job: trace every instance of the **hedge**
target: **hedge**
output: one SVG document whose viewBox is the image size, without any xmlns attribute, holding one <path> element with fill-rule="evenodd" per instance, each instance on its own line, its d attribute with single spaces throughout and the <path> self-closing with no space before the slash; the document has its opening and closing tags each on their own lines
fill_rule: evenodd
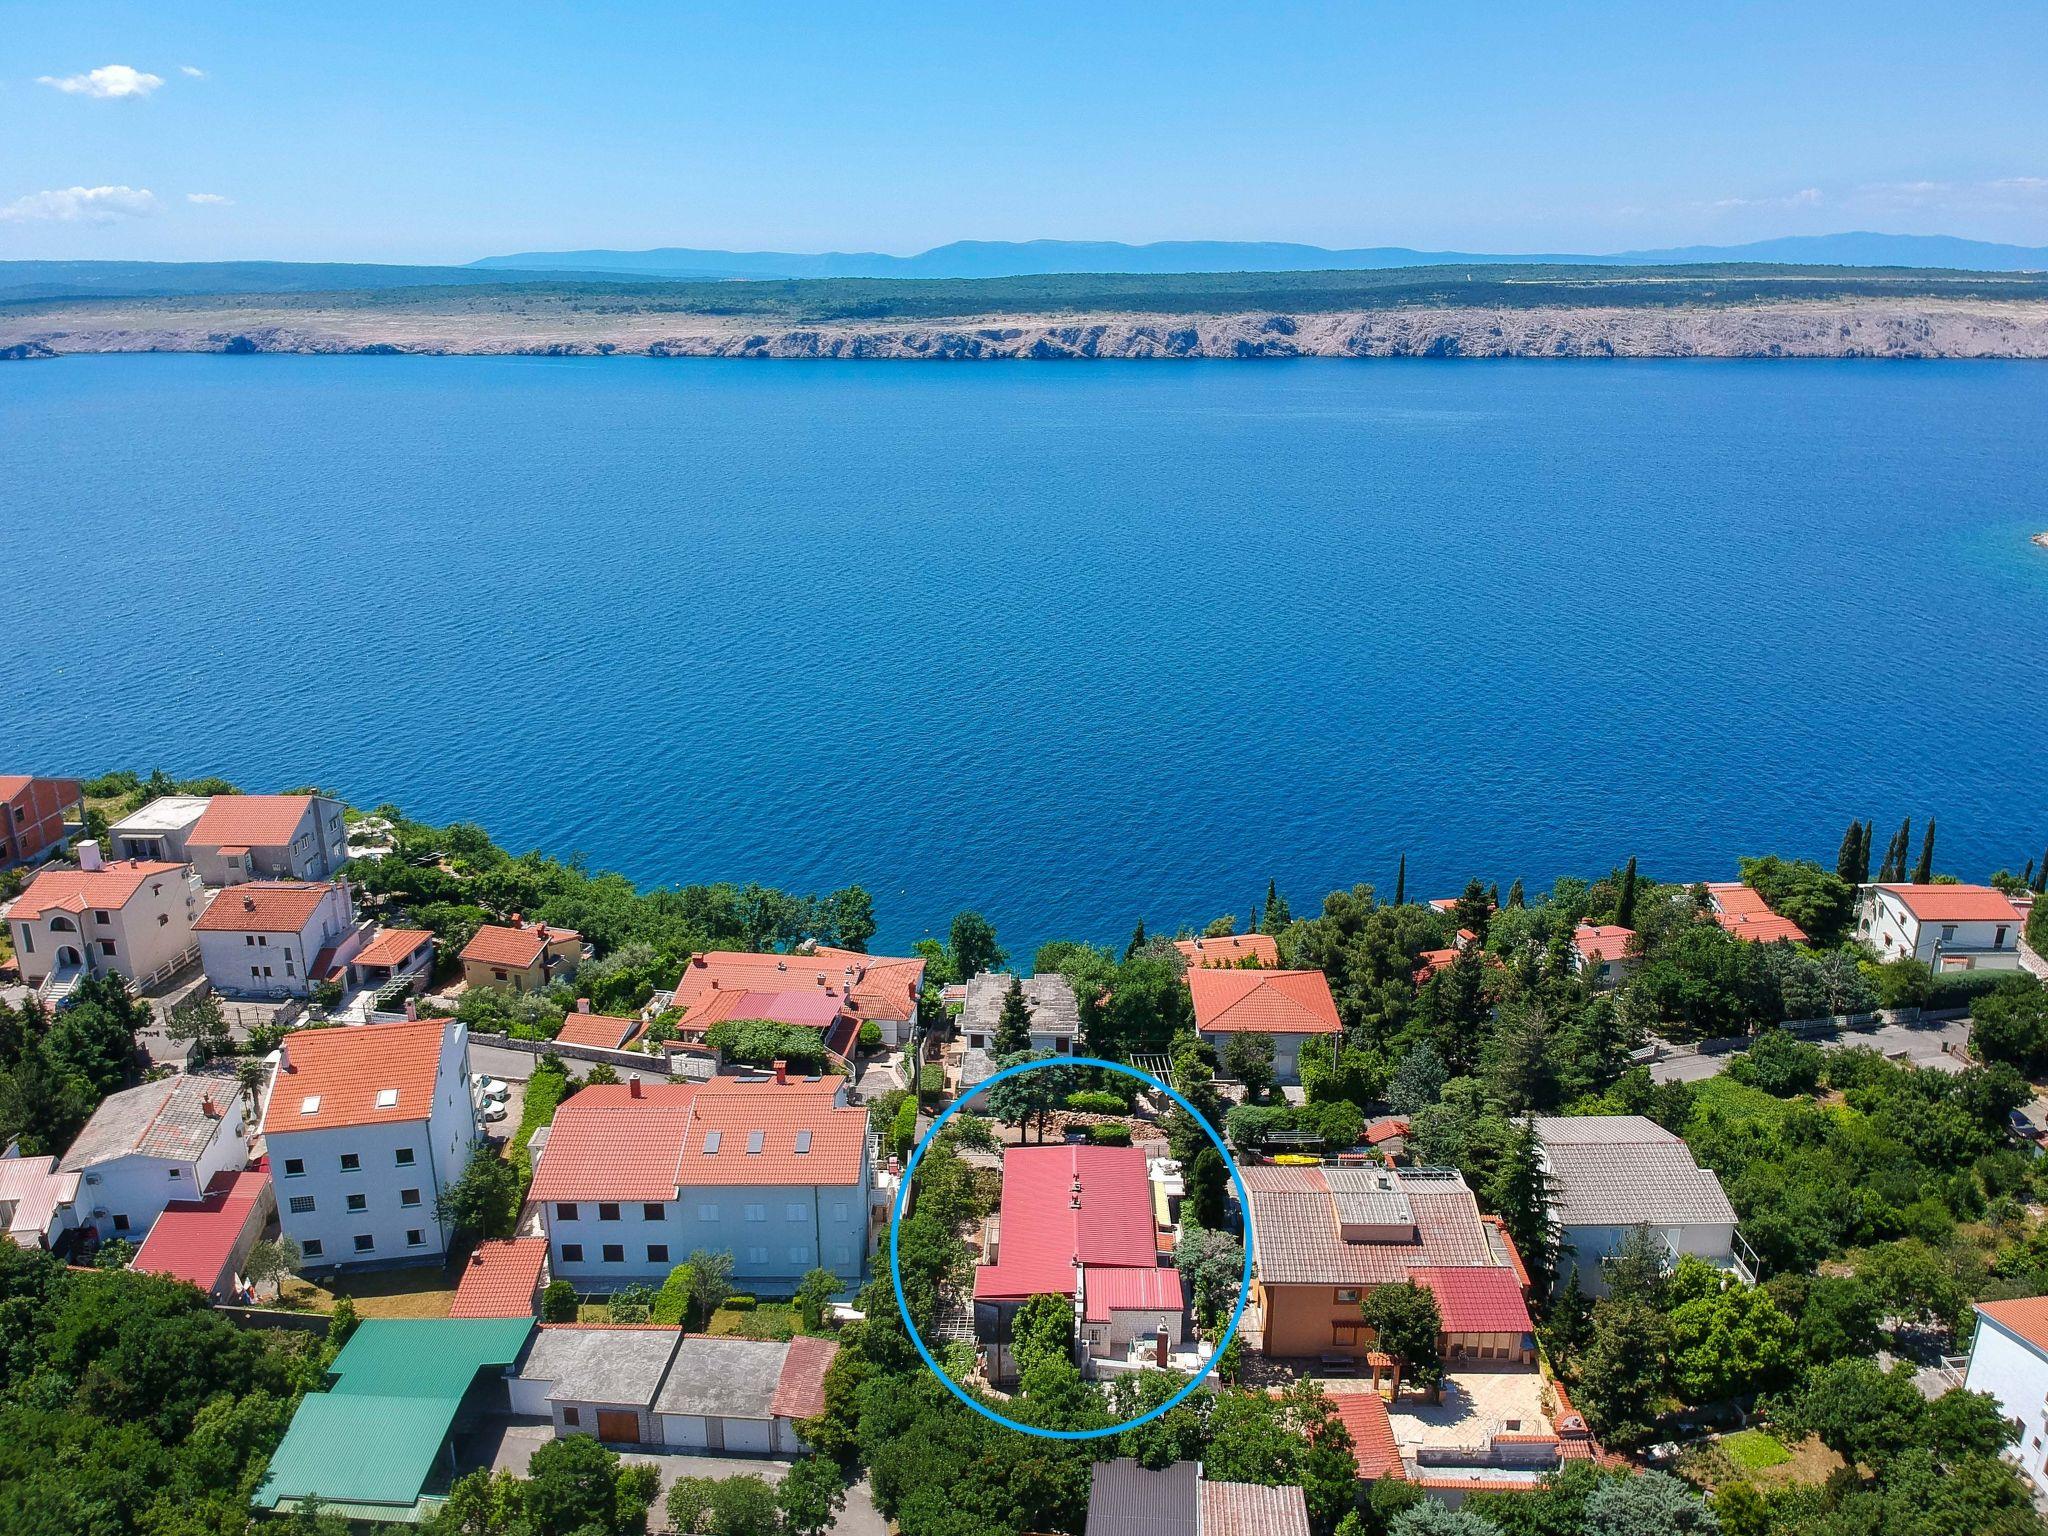
<svg viewBox="0 0 2048 1536">
<path fill-rule="evenodd" d="M 1110 1122 L 1099 1122 L 1089 1126 L 1089 1137 L 1093 1144 L 1107 1146 L 1129 1146 L 1132 1140 L 1130 1129 L 1126 1124 Z"/>
</svg>

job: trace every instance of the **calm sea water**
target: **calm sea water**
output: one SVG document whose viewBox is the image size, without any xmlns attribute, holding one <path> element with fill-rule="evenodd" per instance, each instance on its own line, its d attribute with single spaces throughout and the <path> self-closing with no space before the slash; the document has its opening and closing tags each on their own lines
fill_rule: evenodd
<svg viewBox="0 0 2048 1536">
<path fill-rule="evenodd" d="M 1015 946 L 1246 914 L 1274 877 L 1300 911 L 1334 885 L 1391 879 L 1404 850 L 1412 893 L 1604 870 L 1635 853 L 1658 878 L 1729 877 L 1741 852 L 1832 853 L 1850 816 L 1940 818 L 1940 865 L 1975 879 L 2048 843 L 2048 553 L 2027 540 L 2048 525 L 2048 367 L 2027 364 L 1783 363 L 848 365 L 576 360 L 122 357 L 0 367 L 0 566 L 9 595 L 0 769 L 89 772 L 116 765 L 227 775 L 254 789 L 315 781 L 431 819 L 474 818 L 506 845 L 581 854 L 649 883 L 748 878 L 805 890 L 861 881 L 877 895 L 884 944 L 899 945 L 977 904 Z"/>
</svg>

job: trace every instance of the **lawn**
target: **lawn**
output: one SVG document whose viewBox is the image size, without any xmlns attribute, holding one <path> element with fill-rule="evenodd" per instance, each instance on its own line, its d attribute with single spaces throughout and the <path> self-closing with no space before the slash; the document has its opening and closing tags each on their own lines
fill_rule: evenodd
<svg viewBox="0 0 2048 1536">
<path fill-rule="evenodd" d="M 794 1305 L 780 1302 L 763 1302 L 750 1309 L 743 1310 L 721 1307 L 711 1316 L 705 1331 L 710 1335 L 770 1340 L 787 1340 L 802 1331 Z"/>
<path fill-rule="evenodd" d="M 290 1308 L 331 1313 L 337 1297 L 346 1296 L 352 1301 L 360 1318 L 438 1318 L 447 1317 L 455 1290 L 442 1268 L 428 1267 L 401 1269 L 331 1277 L 321 1284 L 296 1276 L 284 1283 L 281 1301 Z"/>
<path fill-rule="evenodd" d="M 1787 1463 L 1792 1459 L 1790 1451 L 1775 1437 L 1762 1430 L 1749 1429 L 1722 1437 L 1719 1443 L 1720 1448 L 1737 1469 L 1745 1473 L 1752 1473 Z"/>
</svg>

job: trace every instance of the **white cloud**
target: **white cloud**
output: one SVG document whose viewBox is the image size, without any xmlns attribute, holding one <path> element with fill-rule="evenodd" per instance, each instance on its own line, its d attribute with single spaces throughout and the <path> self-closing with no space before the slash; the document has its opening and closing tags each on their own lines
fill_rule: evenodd
<svg viewBox="0 0 2048 1536">
<path fill-rule="evenodd" d="M 185 196 L 187 203 L 206 206 L 231 206 L 233 200 L 223 195 L 210 193 L 187 193 Z"/>
<path fill-rule="evenodd" d="M 160 76 L 139 71 L 125 64 L 114 64 L 91 70 L 85 74 L 66 77 L 38 76 L 38 82 L 70 94 L 79 94 L 102 99 L 144 97 L 159 88 L 164 82 Z"/>
<path fill-rule="evenodd" d="M 152 191 L 121 186 L 105 186 L 93 188 L 77 187 L 39 191 L 0 207 L 0 221 L 17 222 L 41 221 L 109 223 L 122 218 L 144 217 L 154 214 L 160 206 Z"/>
<path fill-rule="evenodd" d="M 1818 205 L 1824 200 L 1820 188 L 1807 187 L 1786 195 L 1763 197 L 1730 197 L 1716 200 L 1709 206 L 1718 209 L 1761 207 L 1797 207 Z"/>
<path fill-rule="evenodd" d="M 187 77 L 195 79 L 201 79 L 206 78 L 206 71 L 189 65 L 180 65 L 180 72 Z"/>
</svg>

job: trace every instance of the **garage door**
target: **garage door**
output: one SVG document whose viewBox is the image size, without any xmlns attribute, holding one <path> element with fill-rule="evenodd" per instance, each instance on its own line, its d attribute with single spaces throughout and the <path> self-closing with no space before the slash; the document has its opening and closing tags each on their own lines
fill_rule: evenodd
<svg viewBox="0 0 2048 1536">
<path fill-rule="evenodd" d="M 639 1439 L 638 1415 L 630 1411 L 600 1409 L 597 1414 L 597 1435 L 600 1440 L 617 1443 L 637 1443 Z"/>
</svg>

